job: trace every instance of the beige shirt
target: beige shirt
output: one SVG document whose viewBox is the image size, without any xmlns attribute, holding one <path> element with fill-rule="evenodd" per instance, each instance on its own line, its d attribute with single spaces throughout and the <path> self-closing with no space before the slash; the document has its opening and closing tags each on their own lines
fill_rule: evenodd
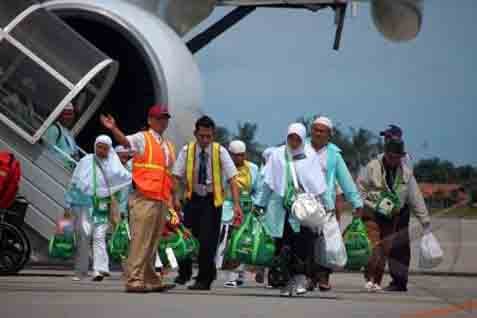
<svg viewBox="0 0 477 318">
<path fill-rule="evenodd" d="M 362 173 L 357 180 L 357 184 L 362 196 L 366 208 L 374 211 L 380 196 L 381 192 L 390 190 L 386 182 L 386 172 L 380 159 L 374 159 L 369 162 Z M 405 165 L 401 165 L 397 173 L 402 175 L 401 183 L 398 187 L 397 194 L 399 196 L 401 205 L 399 208 L 403 208 L 405 204 L 408 204 L 410 208 L 422 224 L 430 222 L 430 217 L 424 200 L 415 178 L 411 170 Z"/>
<path fill-rule="evenodd" d="M 203 185 L 198 185 L 198 175 L 200 160 L 200 153 L 202 150 L 197 143 L 195 158 L 195 167 L 193 191 L 201 195 L 204 195 L 208 192 L 213 192 L 212 187 L 212 145 L 209 145 L 205 150 L 207 154 L 207 162 L 206 187 L 204 190 Z M 220 146 L 220 158 L 222 170 L 222 178 L 227 181 L 237 175 L 237 170 L 233 161 L 228 152 L 224 147 Z M 185 145 L 180 152 L 172 170 L 172 174 L 181 178 L 186 178 L 186 165 L 188 145 Z"/>
</svg>

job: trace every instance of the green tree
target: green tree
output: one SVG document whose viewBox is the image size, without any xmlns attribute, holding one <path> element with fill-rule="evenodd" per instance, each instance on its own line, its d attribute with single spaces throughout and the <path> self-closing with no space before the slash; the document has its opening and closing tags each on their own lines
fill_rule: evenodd
<svg viewBox="0 0 477 318">
<path fill-rule="evenodd" d="M 221 144 L 223 146 L 227 148 L 231 138 L 231 135 L 229 131 L 226 127 L 221 126 L 217 126 L 215 134 L 215 141 Z"/>
</svg>

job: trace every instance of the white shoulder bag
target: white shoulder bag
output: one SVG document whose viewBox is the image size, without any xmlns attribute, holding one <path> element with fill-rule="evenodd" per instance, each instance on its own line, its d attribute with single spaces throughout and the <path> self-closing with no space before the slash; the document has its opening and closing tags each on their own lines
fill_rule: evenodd
<svg viewBox="0 0 477 318">
<path fill-rule="evenodd" d="M 312 228 L 320 227 L 326 222 L 327 218 L 326 210 L 320 200 L 314 195 L 310 193 L 306 193 L 302 191 L 299 185 L 295 167 L 292 160 L 287 160 L 290 167 L 291 174 L 294 187 L 296 192 L 296 196 L 291 208 L 291 212 L 300 223 L 301 225 Z"/>
</svg>

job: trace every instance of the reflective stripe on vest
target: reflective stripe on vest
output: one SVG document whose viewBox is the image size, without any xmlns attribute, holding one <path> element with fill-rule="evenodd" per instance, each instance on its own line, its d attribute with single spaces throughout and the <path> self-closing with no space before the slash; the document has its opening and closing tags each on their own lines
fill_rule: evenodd
<svg viewBox="0 0 477 318">
<path fill-rule="evenodd" d="M 222 176 L 220 156 L 220 144 L 216 143 L 212 143 L 212 185 L 214 197 L 214 206 L 218 207 L 222 205 L 224 201 L 224 191 L 222 181 Z M 191 199 L 192 197 L 195 174 L 196 143 L 193 142 L 188 145 L 187 149 L 186 166 L 187 193 L 187 198 Z"/>
<path fill-rule="evenodd" d="M 175 155 L 173 146 L 169 141 L 165 141 L 169 154 L 170 162 L 166 159 L 166 154 L 161 143 L 158 143 L 150 131 L 144 133 L 145 141 L 144 155 L 136 155 L 133 161 L 133 179 L 138 190 L 147 197 L 158 200 L 165 201 L 170 199 L 172 188 L 172 184 L 171 175 L 166 163 L 170 166 L 172 165 Z"/>
</svg>

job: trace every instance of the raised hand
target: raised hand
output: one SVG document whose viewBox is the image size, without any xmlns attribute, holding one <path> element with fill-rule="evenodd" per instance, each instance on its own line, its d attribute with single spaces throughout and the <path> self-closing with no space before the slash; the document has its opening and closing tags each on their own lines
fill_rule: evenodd
<svg viewBox="0 0 477 318">
<path fill-rule="evenodd" d="M 109 114 L 105 116 L 106 115 L 101 114 L 100 116 L 100 120 L 103 126 L 108 129 L 111 130 L 115 128 L 116 127 L 116 123 L 114 118 Z"/>
</svg>

